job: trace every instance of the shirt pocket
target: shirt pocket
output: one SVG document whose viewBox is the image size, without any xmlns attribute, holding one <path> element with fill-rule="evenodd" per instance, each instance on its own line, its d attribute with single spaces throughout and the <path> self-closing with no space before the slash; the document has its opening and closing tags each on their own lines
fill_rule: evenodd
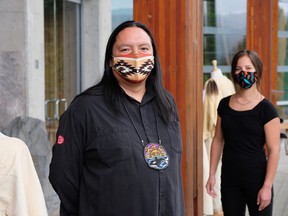
<svg viewBox="0 0 288 216">
<path fill-rule="evenodd" d="M 173 122 L 169 122 L 168 126 L 168 130 L 171 142 L 171 146 L 173 150 L 179 153 L 183 152 L 182 151 L 182 142 L 180 126 L 180 122 L 178 121 L 171 121 Z"/>
<path fill-rule="evenodd" d="M 132 157 L 132 149 L 130 144 L 128 131 L 126 127 L 110 127 L 112 128 L 107 128 L 98 132 L 97 135 L 99 158 L 110 167 L 111 167 L 120 162 L 126 161 L 131 159 Z"/>
</svg>

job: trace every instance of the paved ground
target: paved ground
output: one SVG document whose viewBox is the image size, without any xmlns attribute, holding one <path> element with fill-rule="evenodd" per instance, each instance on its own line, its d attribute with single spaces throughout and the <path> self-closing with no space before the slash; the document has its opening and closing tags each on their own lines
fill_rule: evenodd
<svg viewBox="0 0 288 216">
<path fill-rule="evenodd" d="M 288 155 L 286 155 L 285 142 L 287 142 L 287 148 L 288 146 L 288 140 L 286 139 L 281 139 L 280 159 L 278 168 L 274 182 L 274 201 L 273 212 L 273 216 L 288 216 Z M 249 214 L 246 210 L 246 216 L 249 216 Z"/>
<path fill-rule="evenodd" d="M 274 183 L 274 203 L 273 216 L 288 216 L 288 155 L 286 155 L 285 146 L 285 142 L 287 142 L 287 147 L 288 145 L 288 140 L 286 139 L 282 139 L 281 142 L 281 151 L 279 164 L 277 172 Z"/>
</svg>

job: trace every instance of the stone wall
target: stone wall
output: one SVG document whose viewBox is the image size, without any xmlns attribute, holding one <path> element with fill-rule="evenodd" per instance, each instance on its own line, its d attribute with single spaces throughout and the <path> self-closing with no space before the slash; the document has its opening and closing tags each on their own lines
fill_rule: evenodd
<svg viewBox="0 0 288 216">
<path fill-rule="evenodd" d="M 25 83 L 24 70 L 25 70 L 23 58 L 21 52 L 15 51 L 7 51 L 5 52 L 0 52 L 0 117 L 1 115 L 0 122 L 0 129 L 3 128 L 9 124 L 15 116 L 23 116 L 25 112 Z"/>
</svg>

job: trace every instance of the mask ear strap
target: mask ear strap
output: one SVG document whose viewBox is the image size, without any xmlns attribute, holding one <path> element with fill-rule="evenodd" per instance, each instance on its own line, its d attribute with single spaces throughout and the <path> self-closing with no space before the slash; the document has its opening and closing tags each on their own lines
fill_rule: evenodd
<svg viewBox="0 0 288 216">
<path fill-rule="evenodd" d="M 109 64 L 110 67 L 113 68 L 114 58 L 113 54 Z"/>
<path fill-rule="evenodd" d="M 255 82 L 256 81 L 258 80 L 258 74 L 256 70 L 254 73 Z"/>
</svg>

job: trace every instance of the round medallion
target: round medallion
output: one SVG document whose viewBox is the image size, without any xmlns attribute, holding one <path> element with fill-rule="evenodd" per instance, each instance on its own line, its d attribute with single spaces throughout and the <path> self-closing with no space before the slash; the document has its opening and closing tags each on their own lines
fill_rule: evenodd
<svg viewBox="0 0 288 216">
<path fill-rule="evenodd" d="M 156 169 L 158 170 L 162 170 L 168 167 L 169 163 L 169 157 L 166 151 L 162 145 L 155 143 L 149 143 L 145 146 L 144 150 L 144 154 L 145 160 L 150 168 Z"/>
</svg>

